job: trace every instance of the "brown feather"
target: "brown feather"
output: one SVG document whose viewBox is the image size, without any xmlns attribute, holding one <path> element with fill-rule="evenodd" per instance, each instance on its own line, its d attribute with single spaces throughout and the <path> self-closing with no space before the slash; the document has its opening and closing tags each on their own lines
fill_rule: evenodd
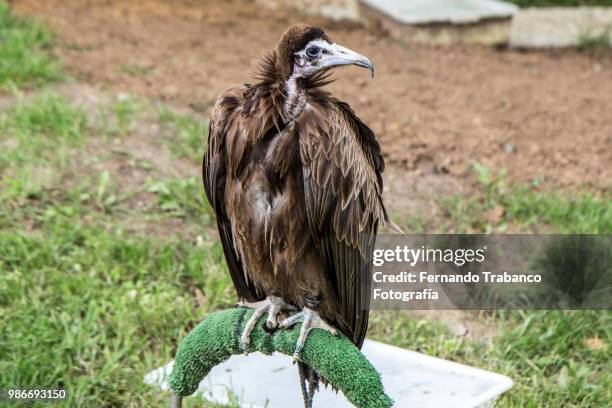
<svg viewBox="0 0 612 408">
<path fill-rule="evenodd" d="M 330 281 L 335 282 L 340 304 L 340 320 L 345 322 L 348 327 L 348 334 L 358 346 L 362 343 L 367 327 L 367 314 L 363 284 L 369 285 L 371 266 L 368 258 L 375 241 L 368 235 L 376 232 L 379 222 L 385 222 L 386 213 L 382 204 L 382 179 L 379 174 L 384 165 L 378 144 L 370 129 L 359 121 L 347 105 L 329 97 L 316 103 L 309 103 L 298 119 L 299 124 L 302 162 L 309 170 L 304 172 L 304 181 L 307 194 L 307 205 L 319 211 L 307 211 L 309 218 L 314 218 L 311 223 L 311 233 L 322 249 L 321 254 L 325 258 Z M 319 218 L 324 215 L 331 218 L 331 223 Z M 331 143 L 321 142 L 328 139 Z M 362 136 L 360 129 L 366 132 Z"/>
</svg>

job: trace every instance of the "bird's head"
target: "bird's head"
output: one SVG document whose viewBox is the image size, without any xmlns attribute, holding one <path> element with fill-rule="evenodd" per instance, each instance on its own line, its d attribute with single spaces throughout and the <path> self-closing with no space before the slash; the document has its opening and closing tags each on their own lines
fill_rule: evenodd
<svg viewBox="0 0 612 408">
<path fill-rule="evenodd" d="M 374 66 L 368 58 L 334 42 L 328 37 L 322 29 L 306 25 L 297 25 L 288 29 L 283 35 L 277 47 L 277 70 L 285 81 L 290 78 L 308 78 L 318 72 L 345 65 L 354 65 L 366 68 L 374 75 Z"/>
</svg>

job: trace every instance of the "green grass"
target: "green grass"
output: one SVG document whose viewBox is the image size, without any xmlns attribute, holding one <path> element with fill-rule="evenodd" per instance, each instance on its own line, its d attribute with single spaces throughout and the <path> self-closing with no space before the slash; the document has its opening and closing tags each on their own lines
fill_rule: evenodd
<svg viewBox="0 0 612 408">
<path fill-rule="evenodd" d="M 173 134 L 173 138 L 170 145 L 172 152 L 179 157 L 184 157 L 199 161 L 203 157 L 208 128 L 208 124 L 202 121 L 196 119 L 190 115 L 180 115 L 169 109 L 165 108 L 159 110 L 158 115 L 158 121 L 163 125 L 169 127 Z"/>
<path fill-rule="evenodd" d="M 608 194 L 600 196 L 585 192 L 571 195 L 567 193 L 538 191 L 532 188 L 513 184 L 508 184 L 503 173 L 494 175 L 484 166 L 476 164 L 475 169 L 479 179 L 480 193 L 470 198 L 457 197 L 447 202 L 446 206 L 455 229 L 465 231 L 502 232 L 513 226 L 528 231 L 570 233 L 610 233 L 612 229 L 612 197 Z M 485 215 L 495 210 L 501 214 L 491 219 Z"/>
<path fill-rule="evenodd" d="M 125 94 L 120 94 L 113 98 L 111 102 L 100 107 L 100 111 L 101 123 L 100 127 L 103 133 L 107 135 L 114 136 L 125 135 L 133 131 L 136 122 L 149 103 L 143 99 Z"/>
<path fill-rule="evenodd" d="M 503 396 L 496 406 L 507 407 L 608 407 L 612 398 L 612 359 L 609 349 L 612 339 L 612 313 L 599 311 L 552 311 L 530 312 L 515 311 L 511 312 L 498 312 L 491 316 L 479 316 L 484 324 L 497 327 L 499 333 L 488 341 L 471 341 L 450 334 L 444 326 L 427 321 L 410 318 L 401 312 L 374 312 L 369 333 L 372 338 L 435 356 L 472 365 L 508 375 L 515 381 L 514 389 Z M 589 339 L 598 339 L 608 346 L 600 348 L 588 347 Z"/>
<path fill-rule="evenodd" d="M 19 102 L 7 112 L 0 114 L 0 127 L 5 135 L 16 137 L 20 142 L 20 148 L 28 148 L 33 145 L 37 148 L 51 143 L 81 141 L 86 124 L 85 114 L 79 109 L 74 107 L 64 98 L 51 94 L 46 94 L 36 97 L 32 100 L 24 100 Z"/>
<path fill-rule="evenodd" d="M 190 218 L 205 225 L 210 224 L 214 216 L 211 209 L 205 200 L 202 182 L 194 177 L 190 177 L 182 179 L 172 178 L 151 182 L 148 187 L 148 191 L 156 194 L 159 210 L 181 218 Z"/>
<path fill-rule="evenodd" d="M 13 15 L 9 6 L 4 1 L 0 1 L 0 91 L 22 87 L 30 87 L 42 84 L 59 78 L 59 65 L 56 59 L 50 55 L 49 50 L 53 39 L 51 35 L 37 23 L 18 18 Z"/>
<path fill-rule="evenodd" d="M 554 227 L 556 231 L 570 233 L 604 233 L 612 231 L 612 201 L 608 198 L 599 198 L 587 193 L 582 193 L 572 197 L 558 193 L 537 193 L 530 190 L 517 188 L 500 201 L 505 204 L 508 214 L 507 218 L 528 225 L 546 224 Z"/>
<path fill-rule="evenodd" d="M 20 200 L 7 194 L 0 198 L 1 214 L 11 214 L 0 225 L 0 326 L 0 388 L 23 387 L 67 388 L 70 397 L 58 406 L 113 406 L 132 407 L 165 405 L 168 396 L 142 384 L 143 374 L 172 358 L 177 341 L 210 310 L 234 305 L 234 293 L 223 262 L 222 250 L 219 244 L 208 239 L 188 241 L 172 235 L 151 237 L 127 233 L 117 217 L 122 204 L 108 205 L 108 198 L 113 195 L 108 171 L 86 176 L 82 183 L 69 187 L 59 180 Z M 175 180 L 167 179 L 171 191 L 190 191 Z M 198 305 L 194 294 L 196 287 L 207 302 Z M 23 161 L 36 161 L 38 155 L 26 155 Z M 195 399 L 187 406 L 203 406 Z M 206 224 L 201 224 L 204 237 Z"/>
<path fill-rule="evenodd" d="M 160 403 L 153 391 L 142 384 L 142 374 L 171 358 L 175 342 L 210 308 L 231 305 L 231 290 L 226 290 L 230 279 L 219 266 L 222 255 L 220 246 L 214 245 L 204 251 L 191 244 L 130 237 L 117 230 L 107 231 L 101 228 L 82 224 L 61 214 L 49 218 L 33 235 L 15 231 L 1 231 L 0 236 L 0 323 L 4 329 L 0 333 L 0 384 L 16 386 L 67 387 L 70 397 L 65 406 L 143 406 Z M 200 288 L 209 301 L 204 308 L 197 308 L 192 294 L 194 286 Z"/>
<path fill-rule="evenodd" d="M 70 161 L 70 151 L 84 142 L 87 120 L 83 111 L 73 106 L 66 99 L 50 94 L 44 94 L 31 99 L 17 101 L 14 107 L 0 114 L 0 142 L 3 152 L 0 158 L 0 198 L 9 199 L 22 199 L 28 196 L 33 196 L 58 175 L 58 170 L 67 166 Z"/>
<path fill-rule="evenodd" d="M 79 164 L 91 160 L 85 147 L 94 130 L 89 127 L 85 113 L 60 97 L 46 93 L 40 96 L 16 101 L 14 107 L 0 114 L 0 141 L 10 148 L 2 156 L 4 165 L 0 172 L 2 187 L 0 191 L 0 328 L 0 388 L 14 387 L 67 388 L 70 397 L 58 406 L 111 406 L 132 407 L 165 405 L 168 395 L 142 384 L 143 374 L 172 358 L 177 341 L 210 310 L 233 305 L 234 292 L 224 265 L 221 245 L 209 239 L 186 240 L 174 235 L 152 236 L 127 233 L 120 217 L 126 210 L 116 190 L 122 176 L 101 169 L 87 174 L 78 174 Z M 150 185 L 157 202 L 151 212 L 167 217 L 196 217 L 205 238 L 207 221 L 199 183 L 194 179 L 167 178 Z M 32 180 L 36 169 L 55 175 L 42 181 Z M 207 300 L 199 306 L 193 293 L 197 289 Z M 116 118 L 117 109 L 106 109 L 111 119 Z M 188 406 L 203 406 L 194 398 Z"/>
<path fill-rule="evenodd" d="M 87 123 L 84 112 L 70 104 L 66 99 L 52 94 L 44 94 L 31 99 L 18 101 L 13 107 L 4 112 L 0 112 L 0 140 L 4 145 L 3 163 L 5 168 L 9 163 L 14 165 L 24 161 L 21 157 L 28 157 L 35 155 L 50 158 L 57 154 L 59 147 L 72 146 L 82 143 Z"/>
</svg>

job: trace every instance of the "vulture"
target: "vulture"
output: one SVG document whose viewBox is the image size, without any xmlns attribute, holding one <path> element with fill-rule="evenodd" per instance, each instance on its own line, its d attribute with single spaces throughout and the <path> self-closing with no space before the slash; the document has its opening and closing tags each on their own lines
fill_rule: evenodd
<svg viewBox="0 0 612 408">
<path fill-rule="evenodd" d="M 261 56 L 256 66 L 254 83 L 231 87 L 219 96 L 212 110 L 203 169 L 205 193 L 214 210 L 221 243 L 240 306 L 253 308 L 254 312 L 246 324 L 240 339 L 241 347 L 246 350 L 251 332 L 260 318 L 267 313 L 266 330 L 281 330 L 299 323 L 301 328 L 294 355 L 300 371 L 301 385 L 306 407 L 312 406 L 312 398 L 322 378 L 298 359 L 309 331 L 314 328 L 326 330 L 335 335 L 339 330 L 361 348 L 367 331 L 371 275 L 370 257 L 379 225 L 391 224 L 382 200 L 384 160 L 375 134 L 348 105 L 321 88 L 330 83 L 329 74 L 333 67 L 354 65 L 368 69 L 373 77 L 374 67 L 368 58 L 332 41 L 321 28 L 297 24 L 285 31 L 276 47 Z"/>
</svg>

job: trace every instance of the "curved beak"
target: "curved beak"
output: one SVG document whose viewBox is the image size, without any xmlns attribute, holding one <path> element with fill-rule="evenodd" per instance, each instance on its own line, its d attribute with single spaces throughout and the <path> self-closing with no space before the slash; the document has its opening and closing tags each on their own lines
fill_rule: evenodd
<svg viewBox="0 0 612 408">
<path fill-rule="evenodd" d="M 355 65 L 360 67 L 367 68 L 370 72 L 372 77 L 374 77 L 374 66 L 370 60 L 366 57 L 338 44 L 333 43 L 327 51 L 329 53 L 323 53 L 320 63 L 320 66 L 324 68 L 328 68 L 345 65 Z"/>
</svg>

